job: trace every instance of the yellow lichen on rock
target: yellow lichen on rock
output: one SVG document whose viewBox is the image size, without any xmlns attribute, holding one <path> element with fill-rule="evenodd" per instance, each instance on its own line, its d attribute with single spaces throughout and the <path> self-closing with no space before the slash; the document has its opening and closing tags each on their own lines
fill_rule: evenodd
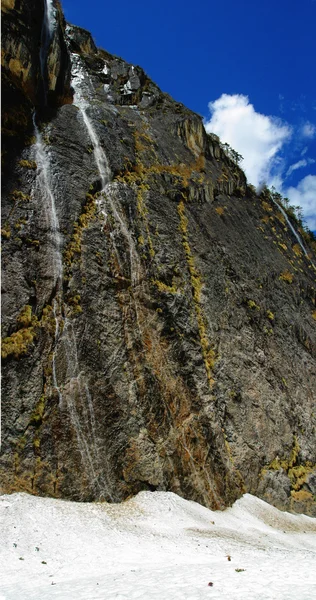
<svg viewBox="0 0 316 600">
<path fill-rule="evenodd" d="M 20 79 L 24 82 L 28 80 L 30 72 L 31 67 L 31 63 L 26 67 L 23 65 L 21 61 L 17 58 L 11 58 L 9 62 L 9 69 L 13 75 L 14 75 Z"/>
<path fill-rule="evenodd" d="M 6 12 L 10 10 L 14 9 L 15 5 L 15 0 L 2 0 L 1 5 L 1 11 Z"/>
<path fill-rule="evenodd" d="M 21 355 L 26 354 L 33 342 L 36 335 L 36 329 L 39 324 L 36 315 L 32 315 L 32 310 L 30 305 L 27 305 L 22 308 L 17 318 L 17 324 L 23 327 L 10 336 L 6 337 L 2 340 L 1 353 L 2 358 L 4 359 L 12 355 L 18 359 Z"/>
<path fill-rule="evenodd" d="M 16 358 L 26 353 L 33 341 L 36 334 L 33 327 L 29 327 L 15 332 L 9 337 L 4 338 L 2 341 L 1 355 L 3 359 L 7 358 L 8 356 L 12 355 Z"/>
<path fill-rule="evenodd" d="M 190 274 L 191 279 L 192 291 L 194 305 L 198 327 L 199 335 L 207 377 L 210 387 L 214 385 L 214 380 L 212 374 L 215 361 L 215 353 L 207 337 L 207 331 L 205 323 L 205 318 L 202 311 L 201 304 L 201 298 L 202 280 L 195 266 L 194 260 L 188 240 L 188 219 L 185 214 L 185 208 L 184 203 L 182 200 L 178 205 L 178 212 L 180 219 L 180 225 L 179 227 L 182 234 L 183 243 L 183 247 L 185 251 L 186 259 Z"/>
</svg>

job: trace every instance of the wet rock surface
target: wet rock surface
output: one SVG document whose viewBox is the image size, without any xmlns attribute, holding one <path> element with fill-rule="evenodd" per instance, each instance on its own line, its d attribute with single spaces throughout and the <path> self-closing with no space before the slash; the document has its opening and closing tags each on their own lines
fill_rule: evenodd
<svg viewBox="0 0 316 600">
<path fill-rule="evenodd" d="M 64 26 L 56 4 L 56 33 L 47 53 L 47 105 L 37 109 L 38 142 L 32 122 L 36 93 L 27 95 L 8 67 L 4 74 L 9 92 L 3 109 L 11 114 L 8 98 L 15 97 L 16 116 L 26 115 L 22 128 L 13 126 L 14 136 L 8 134 L 3 197 L 3 437 L 1 463 L 1 491 L 27 490 L 37 494 L 83 500 L 104 499 L 117 502 L 143 489 L 169 490 L 213 508 L 227 506 L 245 491 L 258 495 L 280 508 L 315 514 L 315 396 L 315 255 L 307 239 L 308 258 L 301 250 L 286 221 L 266 191 L 258 197 L 236 163 L 227 157 L 216 135 L 206 135 L 201 118 L 160 91 L 141 69 L 96 48 L 89 33 L 72 25 Z M 35 3 L 36 35 L 40 35 L 42 14 L 40 1 Z M 10 28 L 16 27 L 18 16 L 3 4 Z M 26 49 L 33 25 L 29 22 L 19 41 Z M 30 72 L 38 73 L 38 60 L 30 50 Z M 24 21 L 28 13 L 20 2 Z M 70 89 L 70 63 L 73 80 Z"/>
</svg>

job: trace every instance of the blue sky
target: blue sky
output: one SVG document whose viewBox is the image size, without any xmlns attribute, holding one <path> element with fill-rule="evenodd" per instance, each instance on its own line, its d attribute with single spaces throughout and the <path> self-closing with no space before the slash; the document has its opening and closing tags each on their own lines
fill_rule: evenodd
<svg viewBox="0 0 316 600">
<path fill-rule="evenodd" d="M 316 0 L 266 0 L 260 4 L 250 0 L 227 0 L 217 1 L 197 0 L 193 3 L 186 0 L 163 0 L 151 3 L 147 0 L 111 2 L 98 0 L 62 0 L 66 19 L 91 31 L 96 44 L 134 64 L 139 64 L 157 84 L 176 99 L 203 116 L 208 130 L 213 130 L 245 157 L 244 167 L 250 182 L 258 185 L 264 181 L 270 186 L 274 185 L 295 204 L 302 204 L 307 223 L 312 230 L 316 230 L 316 57 Z"/>
</svg>

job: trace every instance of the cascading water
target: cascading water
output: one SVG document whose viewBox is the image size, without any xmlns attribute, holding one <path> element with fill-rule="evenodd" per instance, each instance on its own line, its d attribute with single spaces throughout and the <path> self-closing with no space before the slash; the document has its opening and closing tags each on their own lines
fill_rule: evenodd
<svg viewBox="0 0 316 600">
<path fill-rule="evenodd" d="M 48 230 L 48 243 L 49 255 L 47 261 L 47 271 L 52 275 L 52 289 L 61 295 L 62 289 L 63 271 L 61 249 L 61 240 L 59 222 L 56 209 L 56 205 L 51 180 L 51 169 L 49 157 L 44 144 L 40 130 L 36 122 L 36 114 L 34 111 L 33 118 L 33 123 L 36 143 L 35 144 L 35 158 L 37 166 L 36 181 L 36 185 L 44 212 L 47 230 Z M 46 70 L 47 54 L 49 46 L 55 26 L 55 10 L 53 6 L 53 0 L 44 0 L 44 13 L 42 26 L 40 56 L 41 73 L 43 82 L 45 105 L 47 93 Z M 62 398 L 60 390 L 57 383 L 56 366 L 56 350 L 60 334 L 59 320 L 57 316 L 57 312 L 59 304 L 56 296 L 53 302 L 53 311 L 55 323 L 54 348 L 52 358 L 52 373 L 53 385 L 57 390 L 60 402 Z"/>
<path fill-rule="evenodd" d="M 105 226 L 107 215 L 104 200 L 102 194 L 112 177 L 111 171 L 105 154 L 86 111 L 89 105 L 89 85 L 87 85 L 85 75 L 81 65 L 79 56 L 72 54 L 72 85 L 75 92 L 74 103 L 79 109 L 93 146 L 93 151 L 101 182 L 101 193 L 99 199 L 96 200 L 99 214 L 103 217 L 103 223 Z"/>
<path fill-rule="evenodd" d="M 58 394 L 60 411 L 67 410 L 71 423 L 76 435 L 78 447 L 84 468 L 88 477 L 91 487 L 98 496 L 113 499 L 110 492 L 111 487 L 108 467 L 106 459 L 101 460 L 96 433 L 96 422 L 92 400 L 89 388 L 86 382 L 84 373 L 80 371 L 76 335 L 71 321 L 62 315 L 60 298 L 53 301 L 53 311 L 55 322 L 55 341 L 52 362 L 52 383 Z M 61 364 L 63 375 L 63 386 L 59 385 L 58 378 L 58 370 L 56 363 Z M 62 323 L 62 333 L 59 324 L 60 319 Z"/>
<path fill-rule="evenodd" d="M 34 113 L 33 120 L 35 137 L 36 141 L 35 146 L 35 157 L 37 168 L 36 184 L 39 192 L 44 210 L 49 237 L 49 244 L 51 256 L 51 270 L 53 282 L 53 288 L 60 288 L 61 286 L 63 273 L 61 251 L 61 241 L 59 223 L 56 209 L 55 198 L 52 189 L 50 178 L 50 164 L 48 155 L 47 155 L 40 131 L 36 123 L 36 118 Z"/>
<path fill-rule="evenodd" d="M 128 246 L 130 258 L 130 269 L 131 281 L 134 286 L 139 283 L 140 275 L 140 263 L 133 238 L 125 223 L 115 199 L 115 184 L 110 184 L 112 176 L 106 155 L 103 149 L 90 119 L 87 114 L 87 108 L 89 105 L 89 98 L 91 94 L 91 85 L 82 65 L 79 55 L 72 53 L 72 86 L 75 92 L 74 99 L 74 103 L 79 109 L 93 146 L 94 157 L 100 177 L 101 183 L 101 192 L 99 197 L 96 201 L 99 212 L 106 220 L 106 201 L 107 201 L 116 222 Z"/>
<path fill-rule="evenodd" d="M 73 426 L 76 433 L 78 445 L 84 466 L 91 479 L 91 483 L 93 487 L 97 486 L 97 477 L 94 465 L 99 463 L 99 459 L 95 433 L 95 420 L 91 398 L 87 384 L 83 382 L 83 374 L 79 372 L 77 348 L 74 331 L 69 321 L 63 317 L 62 283 L 63 275 L 60 231 L 54 196 L 50 180 L 50 164 L 40 131 L 33 119 L 36 141 L 35 145 L 37 168 L 37 176 L 36 181 L 44 210 L 49 236 L 49 246 L 50 251 L 49 262 L 53 280 L 52 287 L 57 293 L 52 306 L 55 324 L 54 345 L 52 356 L 52 383 L 58 394 L 60 408 L 62 409 L 65 403 Z M 61 349 L 65 349 L 62 353 L 67 368 L 66 381 L 67 393 L 63 395 L 62 388 L 58 381 L 58 371 L 56 363 Z M 88 416 L 84 407 L 86 403 L 88 410 Z M 60 322 L 64 324 L 61 332 Z M 86 434 L 89 439 L 89 444 L 86 440 Z M 76 404 L 80 405 L 79 410 Z"/>
<path fill-rule="evenodd" d="M 52 39 L 53 34 L 55 27 L 55 10 L 53 4 L 53 0 L 44 0 L 44 11 L 41 35 L 40 59 L 41 73 L 43 83 L 44 93 L 44 100 L 45 106 L 47 99 L 47 56 L 50 43 Z"/>
<path fill-rule="evenodd" d="M 183 430 L 179 439 L 189 459 L 193 476 L 195 477 L 197 482 L 201 477 L 201 466 L 198 461 L 194 458 L 188 447 L 186 442 L 185 431 Z M 220 500 L 216 492 L 214 484 L 211 480 L 210 476 L 204 464 L 202 467 L 202 471 L 207 485 L 209 489 L 209 493 L 211 493 L 214 499 L 220 506 Z"/>
<path fill-rule="evenodd" d="M 61 319 L 62 290 L 63 272 L 61 245 L 61 239 L 59 222 L 57 214 L 54 194 L 52 189 L 50 173 L 51 171 L 49 157 L 46 151 L 42 136 L 36 122 L 34 113 L 33 120 L 36 141 L 35 146 L 35 158 L 37 166 L 36 181 L 37 192 L 39 196 L 44 213 L 48 235 L 47 243 L 48 255 L 45 259 L 46 273 L 49 273 L 52 279 L 51 289 L 56 295 L 53 301 L 53 312 L 55 324 L 54 341 L 54 347 L 52 355 L 52 383 L 58 394 L 60 404 L 62 400 L 62 394 L 57 382 L 56 363 L 56 355 L 60 332 L 59 320 Z"/>
<path fill-rule="evenodd" d="M 43 204 L 48 227 L 50 231 L 50 239 L 52 247 L 52 270 L 54 281 L 54 287 L 62 282 L 62 261 L 60 248 L 61 244 L 58 219 L 56 209 L 55 200 L 50 181 L 50 165 L 41 134 L 36 122 L 36 114 L 34 111 L 33 118 L 34 131 L 36 140 L 35 149 L 36 153 L 37 173 L 36 181 L 39 188 Z M 44 0 L 44 11 L 41 35 L 40 60 L 41 72 L 43 82 L 45 105 L 47 94 L 47 84 L 46 69 L 48 48 L 52 37 L 55 26 L 55 10 L 53 4 L 53 0 Z"/>
<path fill-rule="evenodd" d="M 46 273 L 50 271 L 52 279 L 52 291 L 55 291 L 55 297 L 52 303 L 52 309 L 55 325 L 52 359 L 52 384 L 58 395 L 60 410 L 66 409 L 76 435 L 78 447 L 84 467 L 92 488 L 99 496 L 112 498 L 109 492 L 110 487 L 107 464 L 101 463 L 96 435 L 96 423 L 91 395 L 83 374 L 79 367 L 77 346 L 75 333 L 71 323 L 64 315 L 63 292 L 63 273 L 60 229 L 51 179 L 50 155 L 47 151 L 34 113 L 33 120 L 35 136 L 35 159 L 37 164 L 36 183 L 34 193 L 38 193 L 45 217 L 48 240 L 49 255 L 45 259 Z M 40 62 L 44 93 L 44 103 L 46 106 L 47 94 L 47 56 L 49 47 L 55 27 L 55 11 L 52 0 L 45 0 L 41 39 Z M 102 188 L 106 185 L 110 177 L 110 172 L 98 146 L 96 136 L 93 140 L 98 167 L 102 180 Z M 89 127 L 89 119 L 85 124 Z M 104 209 L 100 206 L 100 213 Z M 93 130 L 90 134 L 93 138 Z"/>
<path fill-rule="evenodd" d="M 56 299 L 54 299 L 53 304 L 53 312 L 55 324 L 54 341 L 55 339 L 55 347 L 53 351 L 52 362 L 52 379 L 53 385 L 58 394 L 59 402 L 60 407 L 62 404 L 62 400 L 63 400 L 61 391 L 58 385 L 56 367 L 56 350 L 60 335 L 60 331 L 59 320 L 57 313 L 58 307 L 58 303 Z"/>
<path fill-rule="evenodd" d="M 86 473 L 89 477 L 90 483 L 94 491 L 104 498 L 104 494 L 113 501 L 110 491 L 111 485 L 109 473 L 111 472 L 105 458 L 101 461 L 98 443 L 96 436 L 96 422 L 91 395 L 87 384 L 85 380 L 84 373 L 80 371 L 76 338 L 73 326 L 70 320 L 65 318 L 63 325 L 63 332 L 59 340 L 59 350 L 66 364 L 66 372 L 64 389 L 65 393 L 60 395 L 61 400 L 66 407 L 76 434 L 78 446 Z"/>
<path fill-rule="evenodd" d="M 287 224 L 297 241 L 303 251 L 305 255 L 310 261 L 313 264 L 303 243 L 299 235 L 296 231 L 291 222 L 286 212 L 283 208 L 281 204 L 279 204 L 272 196 L 272 200 L 281 212 L 285 219 Z"/>
</svg>

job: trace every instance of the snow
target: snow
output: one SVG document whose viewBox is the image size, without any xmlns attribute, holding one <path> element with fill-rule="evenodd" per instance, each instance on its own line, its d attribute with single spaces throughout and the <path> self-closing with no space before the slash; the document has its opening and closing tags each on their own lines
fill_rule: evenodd
<svg viewBox="0 0 316 600">
<path fill-rule="evenodd" d="M 316 520 L 303 515 L 293 515 L 281 512 L 247 493 L 230 508 L 222 512 L 210 510 L 167 492 L 142 492 L 134 498 L 120 504 L 94 503 L 80 503 L 32 496 L 22 493 L 0 497 L 1 540 L 0 545 L 0 600 L 95 600 L 99 599 L 194 600 L 215 599 L 228 600 L 311 600 L 316 597 Z"/>
<path fill-rule="evenodd" d="M 132 85 L 129 79 L 126 84 L 125 83 L 122 91 L 126 94 L 132 94 Z"/>
</svg>

